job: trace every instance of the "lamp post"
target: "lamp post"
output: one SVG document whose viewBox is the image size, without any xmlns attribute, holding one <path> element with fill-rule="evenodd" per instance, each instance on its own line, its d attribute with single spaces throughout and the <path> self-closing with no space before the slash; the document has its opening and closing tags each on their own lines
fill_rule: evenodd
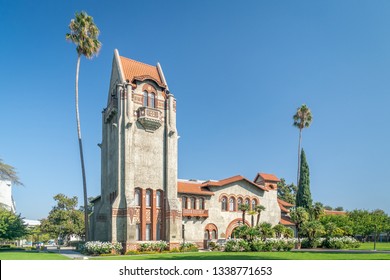
<svg viewBox="0 0 390 280">
<path fill-rule="evenodd" d="M 377 224 L 375 224 L 375 228 L 374 239 L 374 251 L 376 251 L 376 244 L 377 230 Z"/>
</svg>

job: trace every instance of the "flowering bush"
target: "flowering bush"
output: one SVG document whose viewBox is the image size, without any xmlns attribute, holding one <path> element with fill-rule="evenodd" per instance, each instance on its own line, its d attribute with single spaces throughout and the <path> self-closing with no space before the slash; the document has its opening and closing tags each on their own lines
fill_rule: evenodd
<svg viewBox="0 0 390 280">
<path fill-rule="evenodd" d="M 139 249 L 140 252 L 160 252 L 164 251 L 168 249 L 168 243 L 164 241 L 160 241 L 156 242 L 153 242 L 141 243 Z"/>
<path fill-rule="evenodd" d="M 90 255 L 94 255 L 109 254 L 113 252 L 111 251 L 115 251 L 117 253 L 119 253 L 122 248 L 122 247 L 121 243 L 99 242 L 101 241 L 90 241 L 85 243 L 83 250 L 84 253 Z"/>
<path fill-rule="evenodd" d="M 297 242 L 297 238 L 269 238 L 264 241 L 260 239 L 255 239 L 251 241 L 248 241 L 240 239 L 233 239 L 228 241 L 225 245 L 225 252 L 240 252 L 257 251 L 255 252 L 264 251 L 289 251 L 294 247 Z"/>
<path fill-rule="evenodd" d="M 344 249 L 357 248 L 360 246 L 360 242 L 356 240 L 356 239 L 352 237 L 345 236 L 343 237 L 333 237 L 325 239 L 322 244 L 324 248 L 337 249 Z"/>
</svg>

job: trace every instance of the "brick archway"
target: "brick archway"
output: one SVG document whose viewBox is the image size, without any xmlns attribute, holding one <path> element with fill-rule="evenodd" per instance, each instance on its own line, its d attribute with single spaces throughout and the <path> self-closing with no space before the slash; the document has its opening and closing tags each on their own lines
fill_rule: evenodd
<svg viewBox="0 0 390 280">
<path fill-rule="evenodd" d="M 238 218 L 230 222 L 226 230 L 226 238 L 229 238 L 231 235 L 234 229 L 239 226 L 242 225 L 242 218 Z M 249 222 L 246 220 L 245 219 L 245 224 L 248 226 L 250 226 Z"/>
</svg>

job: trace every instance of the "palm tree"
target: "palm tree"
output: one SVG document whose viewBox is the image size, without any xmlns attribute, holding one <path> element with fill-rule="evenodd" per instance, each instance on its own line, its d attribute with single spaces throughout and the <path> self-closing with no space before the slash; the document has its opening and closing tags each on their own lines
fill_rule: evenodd
<svg viewBox="0 0 390 280">
<path fill-rule="evenodd" d="M 78 99 L 78 86 L 80 62 L 81 56 L 85 56 L 86 58 L 90 59 L 98 53 L 101 47 L 101 43 L 97 39 L 100 32 L 96 25 L 95 25 L 92 17 L 85 12 L 80 13 L 76 12 L 75 15 L 75 19 L 72 19 L 69 25 L 70 33 L 66 33 L 66 40 L 70 41 L 76 44 L 77 58 L 75 88 L 75 95 L 76 117 L 78 138 L 82 173 L 83 182 L 84 204 L 84 209 L 88 209 L 87 187 L 86 180 L 84 161 L 82 142 L 81 134 Z M 88 242 L 88 211 L 84 211 L 85 225 L 85 237 Z"/>
<path fill-rule="evenodd" d="M 5 163 L 4 163 L 2 159 L 0 159 L 0 180 L 7 180 L 13 182 L 14 184 L 23 185 L 20 180 L 14 167 Z"/>
<path fill-rule="evenodd" d="M 299 130 L 299 135 L 298 156 L 298 162 L 297 181 L 297 187 L 299 184 L 300 164 L 300 156 L 301 146 L 302 130 L 309 127 L 312 121 L 312 115 L 310 110 L 304 103 L 301 107 L 297 108 L 297 112 L 296 113 L 293 117 L 294 123 L 293 121 L 293 126 L 297 127 Z"/>
<path fill-rule="evenodd" d="M 254 227 L 254 216 L 256 213 L 256 211 L 254 210 L 250 210 L 249 212 L 248 210 L 248 215 L 252 216 L 251 217 L 251 227 Z"/>
<path fill-rule="evenodd" d="M 239 206 L 239 210 L 242 211 L 242 224 L 245 225 L 245 212 L 249 210 L 249 205 L 244 203 Z"/>
<path fill-rule="evenodd" d="M 257 205 L 255 208 L 255 212 L 256 211 L 258 215 L 257 216 L 257 221 L 256 225 L 258 226 L 260 221 L 261 212 L 265 210 L 266 209 L 265 206 L 261 205 Z"/>
</svg>

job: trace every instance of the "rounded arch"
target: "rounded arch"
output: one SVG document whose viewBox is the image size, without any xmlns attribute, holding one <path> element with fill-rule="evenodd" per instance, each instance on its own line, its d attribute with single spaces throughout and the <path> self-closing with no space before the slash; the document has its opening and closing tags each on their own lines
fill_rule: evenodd
<svg viewBox="0 0 390 280">
<path fill-rule="evenodd" d="M 229 195 L 225 193 L 222 193 L 221 195 L 220 193 L 219 200 L 217 201 L 221 202 L 224 197 L 227 198 L 229 197 Z"/>
<path fill-rule="evenodd" d="M 157 94 L 157 92 L 154 86 L 147 83 L 145 83 L 142 88 L 142 91 L 147 91 L 145 92 Z"/>
<path fill-rule="evenodd" d="M 242 218 L 238 218 L 230 222 L 226 230 L 226 238 L 230 237 L 232 233 L 235 228 L 241 226 L 242 224 Z M 250 223 L 246 220 L 245 219 L 245 224 L 248 226 L 250 226 Z"/>
<path fill-rule="evenodd" d="M 215 232 L 215 236 L 216 238 L 214 239 L 218 239 L 218 229 L 216 225 L 212 223 L 210 223 L 206 225 L 204 229 L 205 234 L 205 236 L 207 231 L 208 235 L 208 238 L 207 239 L 211 239 L 212 235 L 211 233 Z M 204 237 L 206 238 L 206 236 Z"/>
</svg>

